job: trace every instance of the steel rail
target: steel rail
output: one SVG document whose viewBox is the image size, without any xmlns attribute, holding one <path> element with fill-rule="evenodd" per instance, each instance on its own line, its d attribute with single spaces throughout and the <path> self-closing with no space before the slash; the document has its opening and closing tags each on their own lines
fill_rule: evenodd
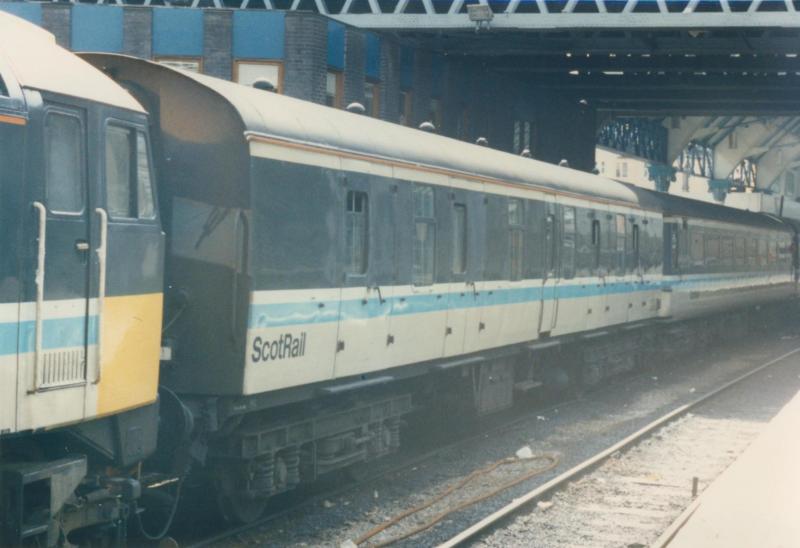
<svg viewBox="0 0 800 548">
<path fill-rule="evenodd" d="M 438 548 L 451 548 L 462 545 L 474 537 L 491 529 L 535 501 L 569 483 L 591 470 L 614 454 L 643 439 L 649 434 L 698 406 L 754 375 L 800 352 L 800 346 L 741 375 L 706 394 L 678 407 L 635 432 L 544 484 L 532 490 L 469 527 L 438 546 Z"/>
<path fill-rule="evenodd" d="M 444 452 L 475 441 L 484 439 L 489 434 L 499 433 L 511 429 L 534 416 L 556 409 L 561 409 L 579 402 L 578 398 L 571 398 L 541 407 L 535 407 L 516 414 L 509 420 L 482 430 L 476 433 L 454 441 L 443 446 L 438 446 L 422 454 L 413 457 L 400 463 L 343 486 L 317 494 L 311 496 L 277 512 L 269 514 L 252 523 L 233 527 L 220 532 L 212 536 L 188 543 L 185 548 L 201 548 L 215 545 L 224 540 L 245 532 L 252 531 L 303 508 L 307 508 L 325 499 L 332 498 L 350 491 L 356 488 L 418 465 L 435 457 Z"/>
</svg>

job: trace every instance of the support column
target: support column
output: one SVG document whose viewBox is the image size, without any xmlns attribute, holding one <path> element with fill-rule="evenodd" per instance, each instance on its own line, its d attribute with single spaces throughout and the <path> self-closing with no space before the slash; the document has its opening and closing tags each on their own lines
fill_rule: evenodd
<svg viewBox="0 0 800 548">
<path fill-rule="evenodd" d="M 42 26 L 55 36 L 57 44 L 68 49 L 71 47 L 71 4 L 42 3 Z"/>
<path fill-rule="evenodd" d="M 212 76 L 227 79 L 233 79 L 232 38 L 233 12 L 229 10 L 219 10 L 205 9 L 204 14 L 203 72 Z"/>
<path fill-rule="evenodd" d="M 364 91 L 366 64 L 366 40 L 364 35 L 361 31 L 348 27 L 345 30 L 345 57 L 344 80 L 344 107 L 353 102 L 364 103 Z"/>
<path fill-rule="evenodd" d="M 579 104 L 576 98 L 559 98 L 551 96 L 543 98 L 538 108 L 533 131 L 533 157 L 556 165 L 563 159 L 567 160 L 570 167 L 588 172 L 594 169 L 596 140 L 596 111 L 590 107 Z"/>
<path fill-rule="evenodd" d="M 314 14 L 290 11 L 285 13 L 285 60 L 284 91 L 286 95 L 324 104 L 326 95 L 327 53 L 327 18 Z"/>
<path fill-rule="evenodd" d="M 381 119 L 392 122 L 397 123 L 399 119 L 400 81 L 400 64 L 399 49 L 396 43 L 384 37 L 381 43 L 381 65 L 380 69 L 381 79 L 381 90 L 380 113 Z"/>
<path fill-rule="evenodd" d="M 123 53 L 129 55 L 146 59 L 152 58 L 152 9 L 148 8 L 133 6 L 125 6 L 123 10 Z"/>
</svg>

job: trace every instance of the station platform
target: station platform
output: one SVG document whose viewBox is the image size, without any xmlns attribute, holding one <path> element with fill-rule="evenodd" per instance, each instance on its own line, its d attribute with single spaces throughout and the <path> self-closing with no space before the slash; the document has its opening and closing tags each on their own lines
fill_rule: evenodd
<svg viewBox="0 0 800 548">
<path fill-rule="evenodd" d="M 672 548 L 753 548 L 800 548 L 800 392 L 770 421 L 764 431 L 742 455 L 698 497 L 695 502 L 674 525 L 656 545 Z"/>
</svg>

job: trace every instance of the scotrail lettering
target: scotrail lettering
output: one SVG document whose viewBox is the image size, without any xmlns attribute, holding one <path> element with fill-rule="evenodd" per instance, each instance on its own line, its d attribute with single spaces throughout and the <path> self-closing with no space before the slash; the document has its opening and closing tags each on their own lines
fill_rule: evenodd
<svg viewBox="0 0 800 548">
<path fill-rule="evenodd" d="M 272 340 L 265 340 L 258 336 L 254 338 L 252 349 L 252 354 L 251 358 L 254 363 L 287 359 L 305 356 L 306 334 L 307 333 L 303 332 L 296 336 L 290 333 L 284 334 Z"/>
</svg>

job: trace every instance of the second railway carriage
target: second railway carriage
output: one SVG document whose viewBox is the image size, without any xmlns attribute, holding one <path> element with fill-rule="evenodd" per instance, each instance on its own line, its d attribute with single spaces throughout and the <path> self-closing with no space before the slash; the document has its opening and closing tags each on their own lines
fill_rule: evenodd
<svg viewBox="0 0 800 548">
<path fill-rule="evenodd" d="M 134 467 L 155 450 L 163 268 L 163 240 L 155 204 L 145 111 L 124 89 L 87 63 L 56 45 L 52 35 L 22 20 L 0 12 L 0 546 L 54 545 L 93 525 L 106 526 L 123 521 L 139 490 Z"/>
<path fill-rule="evenodd" d="M 768 216 L 661 194 L 656 194 L 664 216 L 664 264 L 662 285 L 664 290 L 664 314 L 674 320 L 679 320 L 717 313 L 727 310 L 778 301 L 794 296 L 796 291 L 796 239 L 794 227 L 784 221 Z"/>
<path fill-rule="evenodd" d="M 435 399 L 455 385 L 481 414 L 509 406 L 515 394 L 541 385 L 540 352 L 559 344 L 608 357 L 610 372 L 637 351 L 620 343 L 617 334 L 673 314 L 687 317 L 740 306 L 739 293 L 755 296 L 750 303 L 780 299 L 793 293 L 792 266 L 784 255 L 793 233 L 778 220 L 634 189 L 620 183 L 224 81 L 121 56 L 89 54 L 86 58 L 127 87 L 151 112 L 160 183 L 162 215 L 168 232 L 166 343 L 171 356 L 162 369 L 162 382 L 179 393 L 197 419 L 196 436 L 208 449 L 204 462 L 218 486 L 223 509 L 232 519 L 253 519 L 265 498 L 329 471 L 383 454 L 397 448 L 399 419 L 413 408 L 411 396 L 428 391 Z M 688 236 L 710 237 L 701 264 L 686 264 Z M 746 231 L 751 241 L 742 256 L 737 238 Z M 759 257 L 749 266 L 747 248 Z M 767 245 L 763 266 L 758 245 Z"/>
</svg>

